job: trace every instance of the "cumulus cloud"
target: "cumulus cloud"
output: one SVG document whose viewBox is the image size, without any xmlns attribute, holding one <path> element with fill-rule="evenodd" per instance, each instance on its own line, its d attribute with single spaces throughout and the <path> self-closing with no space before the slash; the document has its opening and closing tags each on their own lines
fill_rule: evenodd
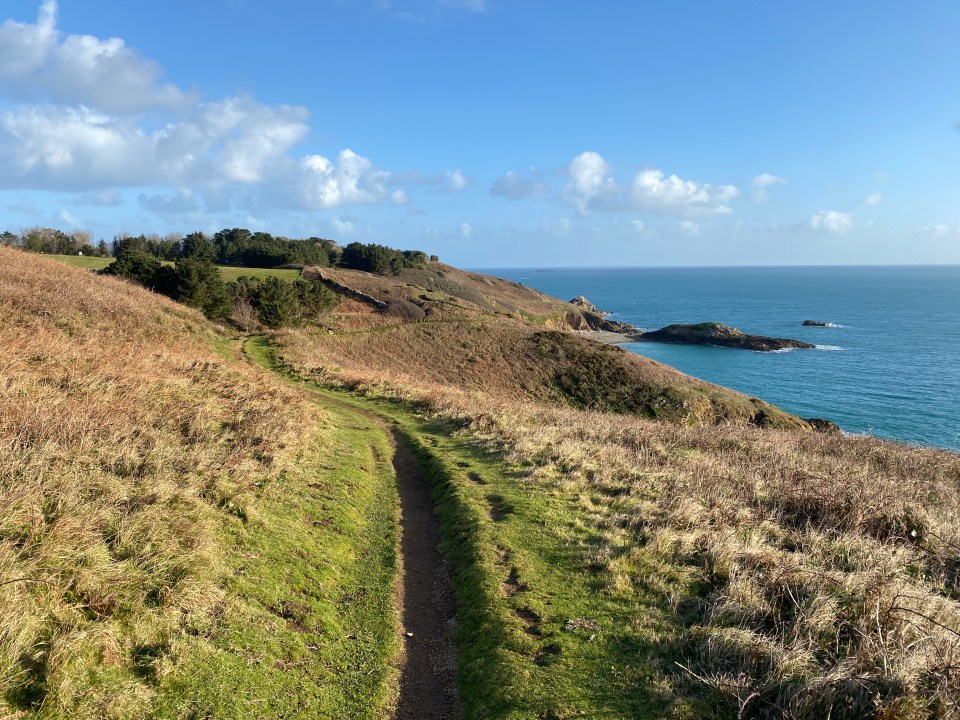
<svg viewBox="0 0 960 720">
<path fill-rule="evenodd" d="M 848 232 L 854 227 L 854 216 L 848 212 L 830 211 L 818 211 L 811 218 L 809 222 L 810 228 L 815 231 L 836 234 L 843 234 Z"/>
<path fill-rule="evenodd" d="M 460 235 L 465 239 L 470 237 L 472 233 L 473 229 L 471 224 L 467 222 L 463 222 L 459 227 Z"/>
<path fill-rule="evenodd" d="M 452 192 L 462 191 L 470 181 L 460 168 L 433 175 L 388 172 L 351 150 L 344 150 L 332 161 L 320 154 L 296 154 L 295 149 L 309 135 L 309 112 L 300 106 L 263 104 L 244 96 L 201 102 L 175 86 L 161 83 L 162 68 L 116 37 L 105 40 L 85 35 L 63 35 L 57 28 L 57 3 L 45 0 L 34 23 L 7 21 L 0 26 L 0 103 L 0 152 L 0 187 L 80 192 L 73 204 L 116 204 L 97 200 L 97 193 L 109 190 L 118 198 L 120 188 L 167 188 L 167 192 L 140 196 L 141 207 L 156 213 L 191 212 L 201 204 L 211 212 L 231 209 L 240 195 L 246 204 L 326 210 L 352 204 L 392 204 L 416 208 L 404 185 L 425 185 Z M 187 188 L 193 194 L 186 198 L 180 189 Z"/>
<path fill-rule="evenodd" d="M 683 179 L 675 174 L 667 175 L 661 170 L 654 168 L 640 171 L 625 185 L 614 178 L 612 165 L 598 152 L 586 151 L 575 157 L 561 173 L 571 181 L 562 189 L 552 191 L 554 197 L 572 205 L 583 215 L 596 211 L 621 212 L 647 211 L 669 215 L 727 214 L 733 211 L 729 203 L 741 194 L 734 185 L 716 185 Z M 491 189 L 492 194 L 519 199 L 542 196 L 551 193 L 551 188 L 542 182 L 534 183 L 515 173 L 508 173 L 496 181 Z"/>
<path fill-rule="evenodd" d="M 526 178 L 518 172 L 509 171 L 494 182 L 490 189 L 491 195 L 517 200 L 544 197 L 549 189 L 545 183 Z"/>
<path fill-rule="evenodd" d="M 19 23 L 8 19 L 0 28 L 0 88 L 14 97 L 80 104 L 86 107 L 114 113 L 138 113 L 146 110 L 183 108 L 192 100 L 192 95 L 171 84 L 161 82 L 162 68 L 116 37 L 103 40 L 87 35 L 62 35 L 57 29 L 57 2 L 46 0 L 40 7 L 36 23 Z"/>
<path fill-rule="evenodd" d="M 637 233 L 642 233 L 646 229 L 646 225 L 643 221 L 637 220 L 632 220 L 631 225 L 632 229 Z"/>
<path fill-rule="evenodd" d="M 700 225 L 697 223 L 692 221 L 684 220 L 685 221 L 680 221 L 679 226 L 681 233 L 690 236 L 698 236 L 700 233 Z"/>
<path fill-rule="evenodd" d="M 735 186 L 729 185 L 716 186 L 682 179 L 675 175 L 665 176 L 661 170 L 647 170 L 639 173 L 634 180 L 630 193 L 632 207 L 677 214 L 702 212 L 726 214 L 732 211 L 728 203 L 739 195 L 739 191 Z"/>
<path fill-rule="evenodd" d="M 788 180 L 778 176 L 767 173 L 763 173 L 753 178 L 751 182 L 751 187 L 753 192 L 752 198 L 755 203 L 765 203 L 770 199 L 769 190 L 773 187 L 787 184 Z"/>
<path fill-rule="evenodd" d="M 872 193 L 863 201 L 868 205 L 875 206 L 880 204 L 883 200 L 883 195 L 880 193 Z"/>
<path fill-rule="evenodd" d="M 408 201 L 408 196 L 401 189 L 390 193 L 385 186 L 390 176 L 387 172 L 377 169 L 369 159 L 355 153 L 349 149 L 341 151 L 335 164 L 321 155 L 309 155 L 302 160 L 303 173 L 301 190 L 306 206 L 314 208 L 334 208 L 352 204 L 378 204 L 388 199 L 394 204 L 403 204 Z"/>
</svg>

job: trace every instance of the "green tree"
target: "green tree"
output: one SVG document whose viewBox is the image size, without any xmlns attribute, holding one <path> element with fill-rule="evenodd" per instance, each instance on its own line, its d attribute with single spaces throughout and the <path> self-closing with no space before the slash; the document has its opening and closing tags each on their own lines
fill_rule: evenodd
<svg viewBox="0 0 960 720">
<path fill-rule="evenodd" d="M 217 247 L 214 243 L 201 232 L 197 232 L 187 235 L 183 240 L 180 249 L 179 257 L 182 259 L 190 259 L 214 263 L 217 259 L 218 254 Z"/>
<path fill-rule="evenodd" d="M 315 318 L 324 312 L 336 306 L 339 302 L 339 297 L 322 283 L 299 279 L 293 283 L 298 296 L 305 317 Z"/>
<path fill-rule="evenodd" d="M 100 272 L 106 275 L 121 276 L 135 281 L 147 287 L 156 289 L 158 284 L 158 277 L 161 267 L 161 261 L 145 252 L 134 250 L 127 250 Z"/>
<path fill-rule="evenodd" d="M 201 310 L 209 318 L 225 318 L 231 313 L 233 306 L 233 299 L 222 280 L 219 269 L 211 262 L 191 257 L 184 257 L 177 261 L 173 270 L 175 275 L 172 279 L 175 284 L 172 295 L 174 299 L 187 305 Z"/>
<path fill-rule="evenodd" d="M 263 280 L 257 289 L 253 299 L 253 305 L 257 312 L 261 323 L 269 327 L 276 328 L 300 324 L 302 320 L 302 308 L 297 287 L 292 283 L 281 280 L 275 277 L 268 277 Z"/>
</svg>

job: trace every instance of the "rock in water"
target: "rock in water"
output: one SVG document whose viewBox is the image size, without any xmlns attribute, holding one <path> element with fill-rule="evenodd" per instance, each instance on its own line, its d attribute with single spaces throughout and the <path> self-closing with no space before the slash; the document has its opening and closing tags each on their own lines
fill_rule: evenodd
<svg viewBox="0 0 960 720">
<path fill-rule="evenodd" d="M 803 320 L 802 324 L 803 326 L 812 327 L 830 327 L 832 323 L 822 321 L 812 320 Z"/>
<path fill-rule="evenodd" d="M 786 349 L 803 348 L 814 348 L 815 345 L 791 339 L 777 338 L 746 334 L 734 328 L 719 323 L 708 322 L 695 324 L 675 324 L 637 336 L 638 340 L 679 344 L 708 345 L 766 352 Z"/>
</svg>

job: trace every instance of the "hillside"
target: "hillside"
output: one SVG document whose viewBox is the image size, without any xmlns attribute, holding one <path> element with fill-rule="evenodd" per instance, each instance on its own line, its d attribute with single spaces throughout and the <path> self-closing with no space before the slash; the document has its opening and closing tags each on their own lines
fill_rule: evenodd
<svg viewBox="0 0 960 720">
<path fill-rule="evenodd" d="M 194 717 L 198 707 L 216 717 L 250 717 L 268 698 L 279 716 L 306 702 L 337 717 L 353 717 L 359 703 L 373 712 L 388 705 L 396 641 L 390 612 L 393 571 L 373 570 L 354 558 L 355 544 L 392 556 L 396 535 L 390 523 L 395 511 L 387 438 L 351 430 L 353 416 L 322 408 L 302 393 L 229 354 L 229 339 L 199 314 L 136 286 L 10 249 L 0 248 L 0 705 L 0 717 L 93 718 Z M 335 486 L 318 485 L 317 472 L 329 473 L 331 453 L 341 458 Z M 337 598 L 349 590 L 367 598 L 345 612 Z M 368 632 L 361 644 L 341 639 L 361 620 Z M 366 516 L 387 513 L 371 539 Z M 343 659 L 360 655 L 366 665 L 347 670 Z M 304 522 L 333 515 L 335 524 Z M 305 649 L 323 638 L 322 652 Z"/>
<path fill-rule="evenodd" d="M 368 302 L 348 298 L 325 322 L 325 328 L 285 334 L 281 340 L 291 361 L 304 369 L 337 366 L 339 375 L 353 382 L 394 382 L 458 387 L 468 391 L 583 408 L 627 413 L 695 425 L 724 423 L 809 429 L 807 423 L 763 401 L 686 376 L 672 368 L 569 331 L 611 327 L 601 316 L 509 281 L 459 270 L 437 262 L 424 269 L 407 269 L 392 277 L 339 269 L 312 270 L 306 274 L 327 279 L 340 289 L 349 288 L 368 297 Z"/>
<path fill-rule="evenodd" d="M 459 284 L 428 291 L 433 275 L 382 277 L 337 270 L 321 272 L 354 294 L 315 325 L 258 335 L 244 341 L 195 312 L 131 284 L 0 247 L 0 718 L 402 718 L 423 716 L 425 703 L 445 699 L 468 720 L 547 718 L 878 720 L 960 718 L 960 455 L 817 431 L 785 412 L 569 332 L 566 304 L 513 285 L 430 265 Z M 428 537 L 426 565 L 409 555 L 412 537 Z M 418 672 L 438 681 L 424 699 Z M 416 599 L 438 612 L 431 625 L 416 625 L 427 613 Z M 411 488 L 422 496 L 418 508 L 408 505 Z"/>
</svg>

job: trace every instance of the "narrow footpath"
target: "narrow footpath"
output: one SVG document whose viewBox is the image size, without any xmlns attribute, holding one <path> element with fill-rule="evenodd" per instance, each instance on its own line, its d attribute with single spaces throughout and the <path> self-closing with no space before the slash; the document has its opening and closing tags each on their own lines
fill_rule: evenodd
<svg viewBox="0 0 960 720">
<path fill-rule="evenodd" d="M 457 655 L 455 641 L 456 619 L 454 590 L 448 565 L 439 552 L 440 536 L 439 523 L 432 509 L 432 500 L 427 479 L 405 441 L 394 431 L 395 454 L 393 461 L 396 474 L 401 507 L 401 550 L 402 554 L 401 617 L 405 648 L 395 720 L 452 720 L 459 717 L 457 685 Z"/>
<path fill-rule="evenodd" d="M 457 720 L 461 715 L 458 689 L 456 633 L 456 610 L 455 595 L 450 569 L 439 550 L 441 535 L 439 521 L 433 510 L 433 501 L 427 477 L 407 443 L 386 418 L 321 391 L 310 383 L 302 383 L 303 387 L 316 394 L 322 403 L 332 403 L 375 424 L 391 438 L 394 449 L 393 462 L 400 505 L 400 544 L 399 575 L 396 588 L 402 644 L 398 698 L 393 720 Z M 262 354 L 246 352 L 247 357 L 253 362 L 290 380 L 269 363 Z"/>
</svg>

